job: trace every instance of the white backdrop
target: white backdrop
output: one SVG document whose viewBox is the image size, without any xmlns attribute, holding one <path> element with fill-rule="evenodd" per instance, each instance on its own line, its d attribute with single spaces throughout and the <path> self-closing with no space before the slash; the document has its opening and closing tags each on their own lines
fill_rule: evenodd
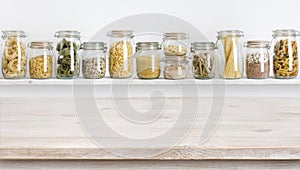
<svg viewBox="0 0 300 170">
<path fill-rule="evenodd" d="M 215 41 L 216 31 L 223 29 L 239 29 L 245 32 L 246 39 L 262 39 L 271 40 L 271 30 L 278 28 L 291 28 L 300 29 L 300 1 L 294 0 L 212 0 L 105 0 L 24 0 L 2 0 L 0 14 L 0 30 L 9 29 L 21 29 L 25 31 L 29 34 L 31 40 L 54 40 L 53 36 L 54 32 L 60 29 L 75 29 L 81 31 L 83 41 L 89 40 L 96 32 L 107 24 L 123 17 L 135 14 L 146 13 L 161 13 L 175 16 L 185 20 L 195 26 L 207 36 L 209 40 Z"/>
</svg>

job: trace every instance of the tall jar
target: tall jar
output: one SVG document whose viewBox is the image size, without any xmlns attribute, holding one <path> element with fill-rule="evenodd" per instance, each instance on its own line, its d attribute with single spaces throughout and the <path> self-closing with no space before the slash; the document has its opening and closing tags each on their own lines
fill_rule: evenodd
<svg viewBox="0 0 300 170">
<path fill-rule="evenodd" d="M 4 41 L 4 47 L 2 59 L 2 71 L 4 78 L 9 79 L 16 79 L 23 78 L 27 75 L 26 74 L 27 57 L 25 41 L 26 35 L 24 31 L 14 30 L 8 30 L 6 31 L 2 31 L 3 34 L 2 37 Z"/>
<path fill-rule="evenodd" d="M 29 43 L 30 50 L 29 59 L 29 69 L 30 77 L 34 79 L 47 79 L 52 77 L 53 61 L 54 54 L 53 53 L 53 43 L 51 42 L 33 42 Z"/>
<path fill-rule="evenodd" d="M 171 56 L 173 57 L 166 56 L 165 59 L 164 74 L 164 78 L 167 79 L 174 80 L 185 79 L 187 76 L 189 68 L 188 67 L 188 61 L 186 58 L 176 57 Z"/>
<path fill-rule="evenodd" d="M 133 72 L 133 48 L 134 42 L 133 40 L 134 36 L 134 32 L 130 30 L 115 30 L 108 32 L 106 35 L 110 37 L 109 50 L 109 69 L 110 77 L 113 78 L 129 78 L 132 76 Z"/>
<path fill-rule="evenodd" d="M 217 33 L 217 40 L 218 38 L 217 45 L 218 49 L 220 58 L 219 61 L 219 74 L 221 78 L 230 79 L 237 79 L 242 78 L 243 74 L 243 67 L 244 63 L 243 58 L 243 45 L 241 39 L 244 35 L 242 31 L 234 30 L 224 30 L 226 31 L 221 31 Z"/>
<path fill-rule="evenodd" d="M 135 56 L 136 60 L 136 66 L 137 74 L 138 78 L 143 79 L 154 79 L 159 78 L 160 74 L 160 57 L 161 59 L 159 44 L 158 42 L 140 42 L 136 44 L 136 52 Z"/>
<path fill-rule="evenodd" d="M 189 41 L 188 43 L 189 38 L 188 34 L 179 32 L 180 33 L 173 32 L 175 33 L 164 33 L 163 36 L 163 41 L 162 45 L 163 51 L 165 56 L 176 56 L 184 58 L 188 55 L 189 45 Z"/>
<path fill-rule="evenodd" d="M 60 79 L 68 79 L 77 78 L 79 75 L 79 59 L 80 39 L 80 32 L 76 31 L 66 30 L 62 30 L 64 31 L 59 31 L 54 34 L 57 39 L 56 52 L 57 50 L 56 67 L 56 77 Z"/>
<path fill-rule="evenodd" d="M 298 53 L 297 46 L 296 37 L 299 33 L 295 30 L 291 29 L 286 29 L 288 30 L 277 30 L 273 31 L 273 38 L 272 42 L 273 48 L 273 67 L 274 77 L 278 79 L 289 79 L 297 77 L 298 71 Z"/>
<path fill-rule="evenodd" d="M 91 79 L 97 79 L 102 78 L 105 76 L 106 70 L 106 51 L 107 49 L 105 43 L 101 42 L 85 42 L 81 45 L 81 49 L 83 50 L 81 54 L 82 60 L 82 74 L 84 78 Z"/>
<path fill-rule="evenodd" d="M 216 47 L 215 43 L 211 42 L 195 42 L 191 44 L 191 50 L 192 64 L 193 74 L 195 79 L 210 79 L 214 78 L 215 74 L 216 56 L 217 56 L 216 51 Z"/>
<path fill-rule="evenodd" d="M 269 77 L 270 68 L 269 51 L 269 42 L 267 41 L 248 41 L 245 43 L 246 51 L 246 74 L 247 78 L 252 79 L 264 79 Z"/>
</svg>

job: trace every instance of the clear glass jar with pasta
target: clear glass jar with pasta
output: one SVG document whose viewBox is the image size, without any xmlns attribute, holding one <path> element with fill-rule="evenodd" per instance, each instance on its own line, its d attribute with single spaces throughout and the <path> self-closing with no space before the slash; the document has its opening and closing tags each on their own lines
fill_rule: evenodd
<svg viewBox="0 0 300 170">
<path fill-rule="evenodd" d="M 136 44 L 136 52 L 135 56 L 136 60 L 136 69 L 138 78 L 143 79 L 154 79 L 159 78 L 160 74 L 160 63 L 161 53 L 158 42 L 140 42 Z"/>
<path fill-rule="evenodd" d="M 2 31 L 3 34 L 2 37 L 4 41 L 4 48 L 2 58 L 2 71 L 4 78 L 9 79 L 15 79 L 24 78 L 26 75 L 27 55 L 25 41 L 26 35 L 24 31 L 14 30 L 9 30 L 7 31 Z"/>
<path fill-rule="evenodd" d="M 109 50 L 109 73 L 111 78 L 129 78 L 132 76 L 133 72 L 133 44 L 134 32 L 130 30 L 115 30 L 108 32 L 106 35 L 110 37 Z"/>
<path fill-rule="evenodd" d="M 277 30 L 273 31 L 273 38 L 272 42 L 273 50 L 273 65 L 274 77 L 280 79 L 287 79 L 296 78 L 298 74 L 298 54 L 296 36 L 300 35 L 299 34 L 298 31 L 292 29 L 289 29 L 285 30 Z"/>
<path fill-rule="evenodd" d="M 53 55 L 54 57 L 53 50 L 53 43 L 44 41 L 45 42 L 33 42 L 29 43 L 30 50 L 29 53 L 29 68 L 30 78 L 35 79 L 47 79 L 52 77 L 53 67 Z"/>
<path fill-rule="evenodd" d="M 217 37 L 218 41 L 217 42 L 218 51 L 219 55 L 219 75 L 221 78 L 230 79 L 238 79 L 243 77 L 243 69 L 244 65 L 243 54 L 243 44 L 241 39 L 244 35 L 242 31 L 234 30 L 227 30 L 223 31 L 219 31 Z"/>
<path fill-rule="evenodd" d="M 56 31 L 55 36 L 58 40 L 56 47 L 57 54 L 56 63 L 56 77 L 60 79 L 69 79 L 76 78 L 78 77 L 80 72 L 79 56 L 80 44 L 81 46 L 80 39 L 80 32 L 71 30 L 64 30 L 60 31 Z"/>
<path fill-rule="evenodd" d="M 162 48 L 165 56 L 173 56 L 185 58 L 189 55 L 189 36 L 187 33 L 181 32 L 169 32 L 163 34 L 163 39 Z"/>
</svg>

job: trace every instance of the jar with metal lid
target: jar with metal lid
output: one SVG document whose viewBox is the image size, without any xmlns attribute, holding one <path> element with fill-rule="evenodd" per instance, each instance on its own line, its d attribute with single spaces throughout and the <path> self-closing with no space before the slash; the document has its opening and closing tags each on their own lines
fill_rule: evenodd
<svg viewBox="0 0 300 170">
<path fill-rule="evenodd" d="M 270 68 L 269 53 L 269 42 L 267 41 L 248 41 L 245 43 L 246 51 L 246 74 L 247 78 L 252 79 L 264 79 L 269 77 Z"/>
<path fill-rule="evenodd" d="M 219 55 L 219 74 L 221 78 L 230 79 L 237 79 L 242 78 L 243 74 L 243 68 L 244 64 L 243 57 L 243 46 L 242 42 L 241 37 L 245 36 L 244 35 L 242 31 L 234 30 L 226 30 L 224 31 L 219 31 L 217 37 L 218 41 L 217 42 L 218 51 Z"/>
<path fill-rule="evenodd" d="M 298 36 L 299 32 L 295 30 L 291 29 L 287 29 L 285 30 L 277 30 L 273 31 L 273 38 L 272 42 L 273 50 L 273 67 L 274 77 L 280 79 L 286 79 L 293 78 L 297 77 L 298 73 L 298 54 L 296 36 Z"/>
<path fill-rule="evenodd" d="M 166 56 L 165 59 L 164 74 L 164 78 L 167 79 L 176 80 L 180 79 L 184 79 L 187 77 L 188 71 L 188 61 L 186 58 L 176 57 L 171 56 L 173 57 Z"/>
<path fill-rule="evenodd" d="M 188 34 L 180 32 L 176 33 L 177 32 L 165 33 L 163 35 L 163 41 L 162 45 L 163 51 L 165 56 L 178 56 L 184 58 L 188 55 L 189 45 L 189 41 L 188 43 L 189 38 Z"/>
<path fill-rule="evenodd" d="M 106 53 L 107 47 L 106 49 L 106 44 L 102 42 L 85 42 L 81 45 L 82 53 L 81 51 L 82 63 L 82 74 L 84 78 L 93 79 L 97 79 L 102 78 L 105 76 L 106 70 Z"/>
<path fill-rule="evenodd" d="M 138 78 L 143 79 L 154 79 L 159 78 L 160 74 L 160 57 L 161 59 L 159 44 L 158 42 L 140 42 L 136 44 L 136 52 L 135 56 L 136 60 L 136 69 Z"/>
<path fill-rule="evenodd" d="M 53 55 L 54 57 L 53 50 L 53 43 L 51 42 L 44 41 L 40 42 L 33 42 L 29 43 L 30 50 L 29 57 L 29 69 L 30 77 L 34 79 L 47 79 L 52 77 L 53 61 Z"/>
<path fill-rule="evenodd" d="M 214 78 L 215 74 L 216 57 L 217 57 L 216 51 L 216 47 L 215 43 L 211 42 L 193 42 L 191 45 L 191 52 L 192 64 L 193 74 L 195 79 L 210 79 Z"/>
<path fill-rule="evenodd" d="M 133 40 L 134 36 L 134 32 L 130 30 L 115 30 L 108 32 L 106 35 L 110 37 L 109 50 L 109 69 L 110 77 L 113 78 L 129 78 L 132 76 L 133 70 L 133 48 L 134 42 Z"/>
<path fill-rule="evenodd" d="M 25 41 L 26 35 L 24 31 L 16 30 L 7 30 L 1 32 L 3 33 L 2 37 L 4 41 L 4 48 L 2 58 L 2 71 L 4 78 L 9 79 L 16 79 L 23 78 L 26 76 L 27 56 Z"/>
<path fill-rule="evenodd" d="M 56 62 L 56 77 L 60 79 L 68 79 L 77 78 L 79 75 L 79 60 L 80 40 L 80 32 L 76 31 L 68 30 L 63 30 L 55 33 L 55 37 L 59 40 L 56 46 L 57 55 Z"/>
</svg>

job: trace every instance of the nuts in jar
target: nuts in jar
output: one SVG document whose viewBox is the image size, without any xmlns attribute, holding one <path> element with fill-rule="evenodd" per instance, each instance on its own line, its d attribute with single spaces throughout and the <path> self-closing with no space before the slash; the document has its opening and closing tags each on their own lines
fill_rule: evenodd
<svg viewBox="0 0 300 170">
<path fill-rule="evenodd" d="M 187 52 L 187 49 L 185 47 L 173 45 L 167 45 L 164 49 L 164 54 L 168 56 L 186 56 Z"/>
<path fill-rule="evenodd" d="M 189 38 L 188 34 L 183 32 L 171 32 L 167 33 L 164 33 L 163 36 L 163 43 L 162 45 L 165 56 L 179 56 L 183 58 L 185 58 L 188 52 L 188 47 L 189 49 L 188 42 L 187 42 Z"/>
</svg>

